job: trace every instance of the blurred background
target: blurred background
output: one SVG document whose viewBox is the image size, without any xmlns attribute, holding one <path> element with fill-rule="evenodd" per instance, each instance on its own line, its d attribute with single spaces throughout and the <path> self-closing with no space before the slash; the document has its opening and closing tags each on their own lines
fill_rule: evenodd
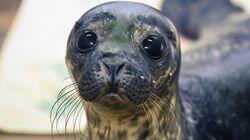
<svg viewBox="0 0 250 140">
<path fill-rule="evenodd" d="M 50 122 L 49 118 L 50 110 L 54 102 L 59 91 L 67 82 L 68 73 L 64 63 L 64 59 L 66 44 L 69 33 L 75 22 L 83 13 L 94 6 L 112 0 L 67 0 L 63 1 L 57 0 L 44 0 L 40 1 L 30 0 L 0 0 L 0 140 L 38 139 L 39 140 L 51 139 L 50 134 Z M 163 6 L 164 0 L 132 0 L 147 4 L 161 10 Z M 250 10 L 250 0 L 233 0 L 232 2 L 249 12 Z M 181 36 L 182 52 L 190 50 L 190 44 L 193 42 L 185 36 Z M 63 132 L 64 126 L 59 126 L 59 132 Z M 56 138 L 58 139 L 66 139 L 63 135 Z"/>
<path fill-rule="evenodd" d="M 94 0 L 90 1 L 86 0 L 67 0 L 63 1 L 57 0 L 45 0 L 41 1 L 27 0 L 0 0 L 0 139 L 6 140 L 23 139 L 51 139 L 50 132 L 51 123 L 49 118 L 50 114 L 50 110 L 56 99 L 58 92 L 66 85 L 68 81 L 63 79 L 68 77 L 67 69 L 64 64 L 64 58 L 66 47 L 67 38 L 71 29 L 80 16 L 89 9 L 97 5 L 109 1 L 107 0 Z M 139 1 L 158 8 L 160 7 L 161 1 L 150 0 L 144 1 Z M 64 131 L 64 126 L 58 126 L 59 133 Z M 59 139 L 65 139 L 62 135 Z"/>
</svg>

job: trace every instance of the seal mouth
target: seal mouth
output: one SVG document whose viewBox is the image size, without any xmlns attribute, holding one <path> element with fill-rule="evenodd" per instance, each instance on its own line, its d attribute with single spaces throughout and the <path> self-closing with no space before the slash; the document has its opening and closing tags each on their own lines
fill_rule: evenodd
<svg viewBox="0 0 250 140">
<path fill-rule="evenodd" d="M 121 96 L 119 94 L 112 92 L 111 93 L 107 93 L 101 98 L 108 99 L 106 98 L 113 100 L 111 99 L 118 100 L 122 100 Z"/>
<path fill-rule="evenodd" d="M 123 93 L 119 92 L 118 91 L 118 90 L 113 90 L 105 92 L 105 94 L 103 94 L 100 98 L 99 96 L 98 102 L 108 104 L 119 104 L 117 103 L 124 104 L 128 104 L 129 101 Z"/>
<path fill-rule="evenodd" d="M 123 90 L 119 88 L 117 84 L 109 84 L 109 86 L 105 88 L 107 89 L 102 93 L 105 93 L 99 96 L 98 102 L 108 104 L 128 104 L 129 100 L 127 99 L 125 95 L 122 91 Z"/>
<path fill-rule="evenodd" d="M 110 89 L 106 91 L 100 96 L 99 96 L 95 102 L 96 105 L 103 109 L 105 108 L 109 110 L 122 110 L 128 107 L 129 105 L 130 107 L 130 102 L 128 98 L 119 90 L 118 89 L 116 90 L 110 90 Z"/>
<path fill-rule="evenodd" d="M 102 96 L 102 100 L 107 100 L 105 99 L 110 100 L 117 100 L 122 101 L 123 99 L 122 98 L 118 93 L 110 92 L 111 93 L 106 93 L 106 94 Z"/>
</svg>

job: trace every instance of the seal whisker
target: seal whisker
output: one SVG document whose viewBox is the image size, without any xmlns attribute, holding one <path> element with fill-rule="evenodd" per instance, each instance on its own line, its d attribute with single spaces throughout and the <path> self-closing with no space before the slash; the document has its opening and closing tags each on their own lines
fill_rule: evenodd
<svg viewBox="0 0 250 140">
<path fill-rule="evenodd" d="M 155 103 L 156 107 L 159 106 L 157 107 L 161 109 L 158 109 L 161 111 L 159 113 L 163 112 L 162 113 L 164 114 L 163 118 L 163 122 L 167 124 L 165 125 L 164 125 L 163 129 L 164 131 L 167 125 L 168 127 L 170 116 L 168 116 L 168 113 L 164 110 L 163 106 L 164 107 L 162 103 L 161 105 L 161 102 L 156 102 L 156 100 L 158 101 L 159 99 L 152 100 L 154 99 L 151 100 Z M 155 98 L 159 97 L 156 95 L 151 96 L 154 98 Z"/>
<path fill-rule="evenodd" d="M 50 113 L 50 115 L 52 115 L 51 112 L 52 113 L 56 105 L 58 105 L 58 102 L 65 96 L 70 93 L 74 91 L 76 89 L 73 89 L 67 92 L 61 96 L 59 96 L 61 97 L 57 96 L 57 99 L 53 105 Z M 74 94 L 75 93 L 68 95 L 70 96 Z M 62 91 L 61 89 L 60 93 Z M 51 117 L 52 116 L 50 116 L 50 117 Z"/>
<path fill-rule="evenodd" d="M 82 102 L 81 113 L 80 117 L 81 115 L 79 122 L 79 126 L 78 127 L 80 134 L 82 137 L 85 136 L 83 132 L 81 130 L 81 126 L 82 120 L 83 116 L 82 118 L 84 111 L 85 113 L 84 106 L 84 102 Z"/>
<path fill-rule="evenodd" d="M 55 113 L 54 119 L 55 118 L 56 118 L 58 113 L 61 109 L 62 107 L 65 103 L 65 101 L 66 103 L 68 99 L 69 100 L 75 95 L 75 91 L 73 90 L 72 90 L 68 92 L 67 93 L 67 94 L 64 94 L 64 95 L 57 99 L 57 100 L 52 107 L 50 114 L 51 122 L 54 122 L 52 120 L 53 116 L 51 116 Z M 55 108 L 57 108 L 55 112 L 54 111 Z M 70 93 L 72 94 L 68 94 L 68 93 Z M 70 92 L 74 92 L 72 93 Z M 61 101 L 62 100 L 64 101 Z"/>
<path fill-rule="evenodd" d="M 66 110 L 68 106 L 70 106 L 72 102 L 75 102 L 73 101 L 79 97 L 77 96 L 73 96 L 76 97 L 71 100 L 71 98 L 68 98 L 63 101 L 59 106 L 56 112 L 56 114 L 53 120 L 52 124 L 54 124 L 56 121 L 56 127 L 57 133 L 59 133 L 58 130 L 58 124 L 59 120 L 63 114 Z M 70 95 L 69 97 L 71 97 Z"/>
<path fill-rule="evenodd" d="M 73 91 L 68 92 L 71 94 L 66 94 L 58 99 L 55 103 L 57 103 L 54 105 L 58 105 L 56 112 L 60 111 L 60 107 L 61 109 L 69 99 L 70 100 L 74 97 L 78 95 L 75 95 L 76 91 L 72 90 Z M 71 93 L 69 92 L 73 92 Z"/>
<path fill-rule="evenodd" d="M 145 103 L 143 103 L 142 106 L 144 110 L 145 113 L 145 117 L 146 115 L 147 119 L 144 120 L 149 120 L 150 119 L 149 116 L 149 112 L 147 111 Z"/>
<path fill-rule="evenodd" d="M 138 126 L 137 127 L 139 131 L 141 127 L 141 123 L 142 121 L 141 120 L 142 116 L 140 114 L 138 117 Z M 140 104 L 139 108 L 142 112 L 140 113 L 145 114 L 147 112 L 144 111 L 143 104 Z"/>
<path fill-rule="evenodd" d="M 77 100 L 68 112 L 68 115 L 66 116 L 65 123 L 65 129 L 64 127 L 65 131 L 66 135 L 67 133 L 67 126 L 71 116 L 72 116 L 73 113 L 74 115 L 81 102 L 81 100 Z"/>
<path fill-rule="evenodd" d="M 67 97 L 59 104 L 59 100 L 56 101 L 53 106 L 50 113 L 51 128 L 51 132 L 53 135 L 53 130 L 55 121 L 58 116 L 60 111 L 61 111 L 63 104 L 65 104 L 66 101 L 70 99 L 70 97 L 71 97 L 75 94 L 73 93 L 71 94 Z M 56 111 L 53 109 L 57 108 Z M 54 113 L 54 117 L 53 115 Z"/>
<path fill-rule="evenodd" d="M 58 112 L 59 115 L 58 116 L 56 120 L 55 121 L 56 123 L 55 126 L 58 134 L 59 132 L 58 133 L 59 128 L 58 130 L 58 125 L 60 121 L 60 119 L 64 119 L 62 117 L 67 113 L 70 108 L 68 108 L 71 104 L 71 103 L 75 102 L 74 101 L 77 97 L 71 101 L 70 99 L 67 103 L 67 106 L 65 107 L 61 107 L 63 108 L 62 112 Z"/>
<path fill-rule="evenodd" d="M 80 109 L 79 106 L 77 108 L 75 112 L 78 110 L 78 112 L 76 116 L 75 116 L 73 128 L 73 133 L 75 133 L 74 130 L 75 132 L 76 124 L 77 120 L 80 113 L 82 109 L 82 105 L 80 105 Z M 81 103 L 81 101 L 79 102 Z M 79 110 L 77 109 L 79 108 Z M 74 115 L 73 114 L 73 116 L 74 116 Z M 80 125 L 80 124 L 79 123 L 79 125 Z M 79 131 L 80 131 L 80 130 L 79 129 Z M 76 138 L 76 137 L 75 136 L 75 138 Z"/>
<path fill-rule="evenodd" d="M 155 134 L 159 133 L 160 128 L 160 124 L 158 123 L 160 123 L 158 119 L 158 117 L 159 113 L 158 115 L 156 111 L 159 111 L 160 112 L 159 108 L 158 110 L 157 107 L 156 108 L 152 107 L 151 109 L 155 115 L 157 121 L 156 121 L 158 129 L 157 129 L 155 133 L 157 133 Z M 149 99 L 148 99 L 151 104 L 155 106 L 156 106 L 152 100 L 150 97 Z M 156 109 L 156 110 L 155 111 L 155 109 Z"/>
<path fill-rule="evenodd" d="M 61 81 L 63 82 L 69 79 L 73 80 L 74 79 L 70 76 L 65 78 Z"/>
<path fill-rule="evenodd" d="M 150 108 L 147 103 L 149 102 L 148 99 L 146 103 L 145 101 L 145 105 L 148 110 L 148 111 L 150 118 L 149 117 L 150 121 L 154 119 L 153 115 Z"/>
<path fill-rule="evenodd" d="M 162 97 L 165 99 L 166 99 L 169 104 L 167 104 L 167 103 L 162 100 L 164 99 L 162 99 L 156 95 L 153 96 L 156 98 L 158 98 L 161 103 L 167 105 L 170 109 L 171 111 L 174 115 L 174 119 L 177 124 L 175 132 L 176 132 L 175 135 L 177 135 L 179 128 L 178 130 L 179 123 L 176 113 L 175 108 L 174 110 L 174 105 L 172 103 L 167 97 Z"/>
<path fill-rule="evenodd" d="M 60 104 L 59 102 L 61 98 L 62 100 L 62 96 L 59 100 L 56 101 L 52 108 L 51 113 L 51 119 L 52 117 L 53 119 L 52 114 L 53 116 L 53 112 L 56 107 L 57 104 L 57 110 L 56 108 L 55 116 L 53 117 L 56 118 L 58 114 L 58 113 L 62 108 L 63 104 L 67 103 L 67 100 L 71 100 L 69 99 L 74 96 L 75 93 L 70 94 L 69 96 L 65 97 L 65 98 Z M 55 120 L 52 120 L 52 124 L 53 122 Z"/>
<path fill-rule="evenodd" d="M 74 98 L 73 99 L 69 99 L 65 104 L 64 103 L 60 109 L 60 111 L 58 111 L 59 116 L 57 118 L 56 122 L 56 126 L 58 126 L 59 119 L 63 116 L 65 116 L 67 112 L 67 116 L 69 114 L 72 108 L 74 108 L 75 104 L 76 106 L 77 100 L 79 97 L 78 96 L 74 96 Z"/>
<path fill-rule="evenodd" d="M 174 114 L 174 116 L 176 120 L 178 125 L 179 125 L 179 121 L 176 113 L 174 105 L 172 103 L 169 98 L 165 97 L 162 97 L 165 99 L 169 102 L 170 106 L 173 106 L 170 108 L 171 110 Z M 162 99 L 162 103 L 166 104 L 163 100 L 162 98 L 161 101 Z M 158 98 L 159 98 L 159 97 L 158 96 Z"/>
<path fill-rule="evenodd" d="M 62 85 L 65 81 L 66 83 L 66 80 L 70 79 L 70 83 L 67 85 L 72 85 L 76 84 L 74 81 L 74 77 L 73 79 L 70 75 L 69 77 L 64 78 L 61 83 Z"/>
<path fill-rule="evenodd" d="M 160 102 L 168 106 L 174 114 L 176 117 L 176 112 L 174 108 L 174 106 L 171 102 L 167 97 L 162 97 L 165 99 L 170 103 L 168 104 L 163 101 L 163 99 L 162 99 L 158 96 L 157 95 L 153 95 L 155 98 L 159 99 Z"/>
<path fill-rule="evenodd" d="M 75 90 L 76 90 L 78 89 L 74 86 L 76 85 L 71 84 L 67 86 L 61 90 L 57 96 L 57 100 L 61 100 L 59 99 L 63 97 L 66 95 L 71 92 Z"/>
<path fill-rule="evenodd" d="M 72 113 L 71 112 L 69 119 L 68 121 L 67 119 L 67 123 L 64 124 L 65 129 L 64 127 L 65 134 L 68 134 L 68 137 L 71 138 L 70 132 L 69 134 L 67 130 L 68 130 L 68 123 L 69 120 L 73 120 L 75 118 L 71 116 L 75 116 L 71 114 L 74 114 Z M 73 111 L 75 115 L 77 108 L 78 110 L 78 106 L 75 106 Z M 74 140 L 76 136 L 74 135 L 72 135 L 72 136 Z M 75 133 L 73 128 L 72 134 L 76 134 Z M 71 123 L 71 125 L 72 125 L 72 124 Z"/>
</svg>

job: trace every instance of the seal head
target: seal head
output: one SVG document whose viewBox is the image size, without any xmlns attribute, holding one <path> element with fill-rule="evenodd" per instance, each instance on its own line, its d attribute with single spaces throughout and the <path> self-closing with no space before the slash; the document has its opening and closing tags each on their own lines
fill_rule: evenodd
<svg viewBox="0 0 250 140">
<path fill-rule="evenodd" d="M 68 40 L 66 58 L 66 62 L 69 72 L 73 78 L 77 86 L 79 93 L 83 100 L 102 110 L 107 109 L 111 111 L 115 111 L 130 110 L 136 108 L 132 105 L 137 105 L 142 103 L 152 96 L 156 95 L 160 97 L 170 94 L 170 90 L 177 85 L 180 66 L 180 52 L 179 41 L 176 29 L 169 19 L 168 19 L 157 10 L 151 7 L 142 4 L 130 2 L 112 2 L 100 5 L 86 12 L 76 23 L 72 30 Z"/>
</svg>

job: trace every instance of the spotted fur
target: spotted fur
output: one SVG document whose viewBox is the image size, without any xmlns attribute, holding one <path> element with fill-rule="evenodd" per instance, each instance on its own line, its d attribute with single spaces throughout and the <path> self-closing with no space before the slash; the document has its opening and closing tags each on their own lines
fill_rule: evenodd
<svg viewBox="0 0 250 140">
<path fill-rule="evenodd" d="M 170 21 L 158 11 L 145 5 L 136 3 L 126 2 L 113 2 L 97 6 L 86 13 L 77 21 L 70 35 L 68 42 L 66 58 L 66 63 L 73 82 L 72 84 L 66 87 L 59 93 L 58 99 L 51 112 L 55 111 L 54 116 L 52 114 L 52 129 L 57 127 L 64 114 L 67 120 L 63 120 L 65 125 L 65 133 L 67 133 L 68 127 L 68 121 L 73 120 L 73 132 L 77 128 L 76 124 L 81 124 L 82 113 L 86 113 L 87 119 L 87 127 L 83 130 L 79 128 L 80 137 L 84 140 L 171 140 L 181 139 L 185 140 L 226 139 L 249 139 L 249 121 L 249 103 L 250 99 L 247 93 L 249 90 L 249 53 L 249 19 L 239 19 L 233 22 L 220 17 L 214 19 L 224 19 L 218 24 L 211 24 L 216 26 L 220 33 L 212 42 L 202 42 L 206 48 L 200 48 L 186 55 L 184 70 L 180 76 L 180 83 L 178 83 L 178 79 L 180 67 L 180 47 L 178 35 L 176 29 Z M 107 91 L 107 81 L 110 77 L 103 63 L 105 59 L 112 60 L 112 63 L 125 63 L 121 72 L 121 77 L 117 76 L 119 79 L 120 88 L 124 90 L 123 95 L 127 97 L 126 103 L 116 102 L 102 102 L 98 105 L 95 105 Z M 153 33 L 163 38 L 166 42 L 168 46 L 165 50 L 163 59 L 160 61 L 152 61 L 140 52 L 140 44 L 144 37 Z M 75 48 L 75 41 L 78 35 L 86 28 L 93 30 L 97 33 L 101 39 L 96 50 L 86 54 L 79 54 Z M 184 26 L 187 30 L 180 30 L 185 34 L 197 39 L 201 32 L 191 31 Z M 224 24 L 233 29 L 224 31 L 223 28 L 219 29 Z M 208 13 L 208 18 L 212 12 L 208 10 L 201 13 Z M 192 15 L 192 10 L 184 14 L 190 14 L 188 17 Z M 182 3 L 182 0 L 174 0 L 178 3 Z M 207 30 L 214 32 L 210 26 Z M 177 22 L 184 22 L 182 21 L 177 18 Z M 204 24 L 202 27 L 210 24 Z"/>
</svg>

